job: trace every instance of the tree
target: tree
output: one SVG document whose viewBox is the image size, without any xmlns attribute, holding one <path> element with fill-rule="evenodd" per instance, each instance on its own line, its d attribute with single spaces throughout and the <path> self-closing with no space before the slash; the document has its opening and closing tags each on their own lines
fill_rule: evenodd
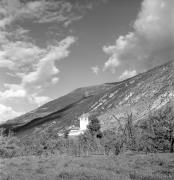
<svg viewBox="0 0 174 180">
<path fill-rule="evenodd" d="M 18 138 L 14 136 L 12 132 L 9 133 L 8 136 L 4 135 L 3 132 L 5 130 L 1 129 L 0 130 L 0 157 L 6 158 L 10 158 L 12 157 L 21 155 L 22 151 L 21 153 L 23 146 L 22 148 L 21 143 L 19 139 Z"/>
<path fill-rule="evenodd" d="M 122 144 L 121 139 L 117 133 L 114 129 L 109 129 L 111 130 L 107 130 L 103 132 L 103 137 L 101 141 L 102 145 L 104 148 L 104 152 L 107 156 L 108 155 L 111 153 L 115 155 L 118 155 L 120 152 L 122 147 L 121 146 Z"/>
<path fill-rule="evenodd" d="M 150 116 L 146 122 L 146 130 L 148 138 L 153 141 L 154 146 L 158 149 L 165 151 L 166 150 L 170 150 L 170 152 L 174 152 L 174 112 L 173 107 L 169 104 L 164 108 L 162 109 Z M 149 126 L 150 123 L 150 128 Z M 150 131 L 148 130 L 151 129 Z"/>
<path fill-rule="evenodd" d="M 95 115 L 93 115 L 89 118 L 90 122 L 87 128 L 88 128 L 88 130 L 91 135 L 93 140 L 93 144 L 96 144 L 98 152 L 100 153 L 104 150 L 103 149 L 100 143 L 100 139 L 102 138 L 102 132 L 100 130 L 101 128 L 100 123 L 98 119 Z"/>
<path fill-rule="evenodd" d="M 101 129 L 100 123 L 97 117 L 95 116 L 91 116 L 89 120 L 90 120 L 90 122 L 87 128 L 88 128 L 89 131 L 91 135 L 99 138 L 101 137 L 101 133 L 100 129 Z"/>
</svg>

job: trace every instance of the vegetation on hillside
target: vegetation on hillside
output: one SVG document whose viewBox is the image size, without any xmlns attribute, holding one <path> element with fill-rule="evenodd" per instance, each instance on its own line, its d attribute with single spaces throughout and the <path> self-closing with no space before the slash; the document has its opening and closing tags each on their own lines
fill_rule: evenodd
<svg viewBox="0 0 174 180">
<path fill-rule="evenodd" d="M 0 135 L 0 176 L 2 180 L 17 180 L 33 179 L 37 180 L 44 179 L 51 180 L 53 179 L 60 180 L 122 180 L 174 180 L 174 161 L 172 152 L 174 151 L 173 143 L 174 139 L 174 115 L 173 106 L 169 105 L 157 112 L 150 113 L 148 118 L 136 124 L 133 123 L 133 116 L 130 112 L 125 120 L 124 126 L 117 117 L 113 115 L 118 125 L 117 131 L 113 129 L 101 131 L 101 126 L 99 120 L 96 116 L 91 116 L 87 131 L 83 134 L 77 137 L 71 137 L 66 130 L 64 136 L 60 136 L 49 127 L 48 127 L 43 131 L 37 128 L 34 135 L 23 139 L 19 139 L 11 132 L 5 135 L 3 134 L 4 130 L 2 128 Z"/>
<path fill-rule="evenodd" d="M 33 155 L 54 154 L 65 154 L 79 156 L 94 154 L 118 155 L 119 153 L 124 151 L 129 150 L 137 152 L 144 152 L 148 153 L 155 152 L 174 152 L 174 115 L 173 106 L 168 105 L 166 108 L 154 113 L 150 113 L 149 117 L 138 124 L 133 124 L 133 114 L 128 114 L 123 127 L 120 121 L 117 117 L 113 115 L 113 116 L 118 123 L 118 127 L 117 131 L 114 129 L 107 130 L 101 133 L 101 128 L 99 120 L 96 116 L 91 116 L 89 126 L 88 124 L 88 129 L 84 134 L 74 138 L 68 137 L 68 133 L 65 132 L 65 136 L 61 137 L 56 133 L 52 131 L 49 127 L 42 132 L 38 131 L 37 136 L 31 136 L 27 138 L 20 140 L 10 132 L 7 136 L 3 135 L 3 131 L 1 131 L 0 142 L 0 157 L 8 157 Z"/>
</svg>

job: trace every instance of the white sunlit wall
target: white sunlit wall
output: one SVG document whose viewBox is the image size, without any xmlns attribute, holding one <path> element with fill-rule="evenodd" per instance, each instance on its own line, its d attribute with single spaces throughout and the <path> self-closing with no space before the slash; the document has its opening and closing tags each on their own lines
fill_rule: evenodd
<svg viewBox="0 0 174 180">
<path fill-rule="evenodd" d="M 80 116 L 79 121 L 80 119 L 80 129 L 81 131 L 85 131 L 86 130 L 89 123 L 88 116 L 88 114 L 82 114 L 84 115 Z"/>
</svg>

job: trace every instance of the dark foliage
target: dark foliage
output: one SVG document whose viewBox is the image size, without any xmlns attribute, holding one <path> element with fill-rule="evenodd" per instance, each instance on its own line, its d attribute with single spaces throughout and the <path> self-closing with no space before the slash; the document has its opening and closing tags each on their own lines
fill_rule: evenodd
<svg viewBox="0 0 174 180">
<path fill-rule="evenodd" d="M 95 116 L 91 116 L 89 120 L 90 120 L 90 122 L 87 128 L 88 128 L 88 129 L 92 136 L 97 136 L 97 134 L 99 138 L 101 136 L 100 127 L 101 129 L 100 123 L 97 117 Z"/>
</svg>

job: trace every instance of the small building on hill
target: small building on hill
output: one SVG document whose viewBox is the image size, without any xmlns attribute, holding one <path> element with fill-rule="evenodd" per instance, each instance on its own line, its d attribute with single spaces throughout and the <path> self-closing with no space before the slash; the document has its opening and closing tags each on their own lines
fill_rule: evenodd
<svg viewBox="0 0 174 180">
<path fill-rule="evenodd" d="M 69 136 L 77 136 L 84 133 L 87 129 L 87 127 L 89 123 L 89 115 L 87 112 L 86 114 L 82 114 L 78 119 L 79 119 L 79 127 L 74 126 L 74 125 L 70 127 L 69 128 L 70 132 L 69 130 Z"/>
<path fill-rule="evenodd" d="M 79 118 L 80 124 L 80 130 L 83 131 L 87 130 L 87 127 L 89 123 L 89 115 L 87 112 L 86 114 L 82 114 Z"/>
</svg>

